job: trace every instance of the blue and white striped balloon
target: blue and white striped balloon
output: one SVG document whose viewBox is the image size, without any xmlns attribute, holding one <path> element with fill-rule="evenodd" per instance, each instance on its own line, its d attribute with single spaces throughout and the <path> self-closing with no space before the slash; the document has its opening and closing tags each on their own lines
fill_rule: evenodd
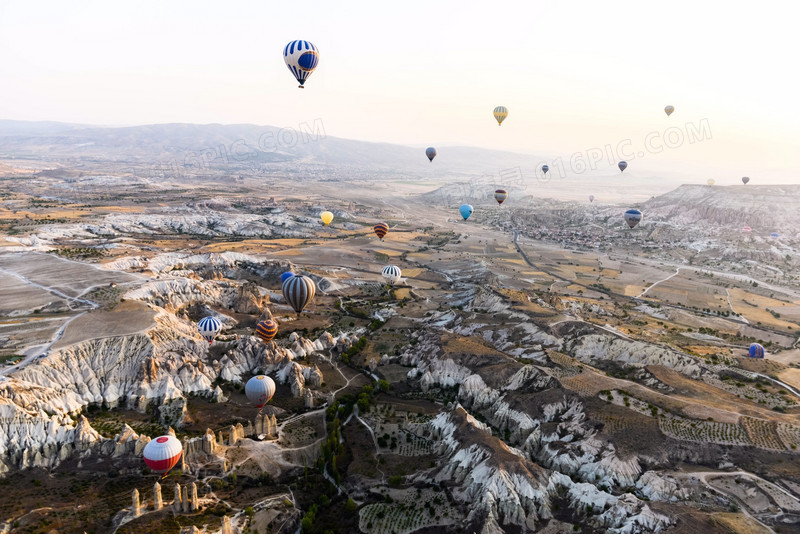
<svg viewBox="0 0 800 534">
<path fill-rule="evenodd" d="M 200 320 L 198 324 L 198 330 L 202 337 L 211 344 L 220 331 L 222 326 L 220 321 L 214 317 L 209 316 Z"/>
<path fill-rule="evenodd" d="M 303 89 L 305 81 L 315 69 L 319 62 L 319 51 L 312 43 L 302 40 L 296 40 L 287 44 L 283 52 L 285 63 L 300 84 L 299 87 Z"/>
</svg>

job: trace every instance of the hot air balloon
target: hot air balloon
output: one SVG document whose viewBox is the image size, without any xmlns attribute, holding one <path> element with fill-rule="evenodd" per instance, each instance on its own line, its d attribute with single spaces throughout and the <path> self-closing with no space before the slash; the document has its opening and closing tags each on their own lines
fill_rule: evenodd
<svg viewBox="0 0 800 534">
<path fill-rule="evenodd" d="M 258 322 L 256 326 L 256 335 L 265 342 L 271 341 L 276 335 L 278 331 L 278 323 L 271 319 L 266 319 L 268 320 Z"/>
<path fill-rule="evenodd" d="M 495 199 L 500 205 L 508 198 L 508 194 L 506 190 L 501 189 L 497 189 L 494 194 Z"/>
<path fill-rule="evenodd" d="M 282 292 L 286 301 L 295 311 L 299 316 L 307 304 L 311 302 L 315 294 L 315 285 L 312 279 L 306 276 L 300 275 L 294 275 L 283 282 L 282 287 Z"/>
<path fill-rule="evenodd" d="M 620 161 L 618 164 L 618 166 L 621 172 L 622 172 L 626 169 L 628 165 L 626 161 Z"/>
<path fill-rule="evenodd" d="M 320 217 L 324 224 L 327 226 L 333 221 L 334 217 L 333 213 L 329 211 L 325 211 L 320 214 Z"/>
<path fill-rule="evenodd" d="M 393 265 L 389 265 L 384 267 L 382 271 L 382 275 L 387 281 L 391 285 L 396 284 L 401 278 L 401 271 L 399 267 Z"/>
<path fill-rule="evenodd" d="M 203 338 L 211 344 L 220 331 L 222 326 L 220 321 L 214 317 L 208 316 L 201 319 L 198 323 L 198 331 Z"/>
<path fill-rule="evenodd" d="M 299 83 L 299 88 L 304 88 L 304 84 L 306 80 L 315 69 L 319 62 L 319 53 L 316 47 L 312 43 L 302 40 L 296 40 L 287 44 L 283 53 L 285 62 L 287 66 Z"/>
<path fill-rule="evenodd" d="M 708 179 L 707 181 L 707 185 L 712 186 L 715 184 L 715 180 L 713 179 Z"/>
<path fill-rule="evenodd" d="M 591 204 L 594 201 L 595 197 L 594 195 L 589 195 L 589 200 Z"/>
<path fill-rule="evenodd" d="M 776 232 L 772 232 L 769 237 L 776 238 L 780 237 L 780 234 Z"/>
<path fill-rule="evenodd" d="M 765 356 L 765 350 L 762 345 L 757 343 L 752 343 L 749 348 L 749 357 L 752 358 L 763 359 Z"/>
<path fill-rule="evenodd" d="M 500 126 L 509 113 L 507 108 L 503 106 L 498 106 L 493 110 L 494 117 L 497 121 Z"/>
<path fill-rule="evenodd" d="M 664 109 L 664 110 L 668 117 L 673 113 L 675 108 L 671 105 L 667 105 Z"/>
<path fill-rule="evenodd" d="M 426 156 L 428 157 L 430 162 L 436 157 L 438 153 L 436 149 L 433 147 L 428 147 L 425 152 Z"/>
<path fill-rule="evenodd" d="M 545 175 L 546 175 L 549 170 L 549 166 L 545 164 L 545 165 L 542 166 L 542 170 Z"/>
<path fill-rule="evenodd" d="M 630 209 L 625 212 L 624 217 L 625 222 L 627 223 L 630 228 L 633 228 L 639 224 L 643 217 L 642 212 L 636 209 Z"/>
<path fill-rule="evenodd" d="M 389 228 L 387 224 L 382 222 L 377 224 L 373 227 L 374 233 L 378 236 L 381 241 L 388 232 Z"/>
<path fill-rule="evenodd" d="M 245 393 L 249 401 L 253 403 L 260 409 L 271 400 L 275 392 L 276 388 L 274 381 L 270 377 L 263 375 L 256 375 L 249 379 L 245 386 Z"/>
<path fill-rule="evenodd" d="M 743 183 L 744 184 L 746 185 L 750 180 L 750 178 L 748 177 L 744 177 L 741 179 Z"/>
<path fill-rule="evenodd" d="M 745 233 L 750 233 L 752 231 L 751 227 L 747 226 L 746 226 L 741 230 Z"/>
<path fill-rule="evenodd" d="M 468 204 L 464 204 L 460 206 L 459 211 L 461 215 L 465 221 L 470 217 L 474 210 L 472 206 Z"/>
<path fill-rule="evenodd" d="M 285 282 L 285 280 L 295 275 L 296 274 L 290 271 L 286 271 L 288 272 L 284 272 L 281 276 L 281 283 Z"/>
<path fill-rule="evenodd" d="M 143 451 L 143 457 L 146 464 L 149 468 L 157 473 L 164 473 L 163 477 L 177 464 L 181 457 L 182 453 L 182 444 L 174 435 L 165 435 L 156 438 L 147 443 Z"/>
</svg>

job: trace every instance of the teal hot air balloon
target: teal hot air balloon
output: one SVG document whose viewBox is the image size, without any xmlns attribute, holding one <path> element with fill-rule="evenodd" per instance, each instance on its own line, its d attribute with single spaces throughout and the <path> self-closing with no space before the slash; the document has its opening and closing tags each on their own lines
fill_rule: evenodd
<svg viewBox="0 0 800 534">
<path fill-rule="evenodd" d="M 465 221 L 471 216 L 474 210 L 473 206 L 468 204 L 464 204 L 460 206 L 459 211 L 461 215 Z"/>
<path fill-rule="evenodd" d="M 622 172 L 626 169 L 628 165 L 626 161 L 620 161 L 618 164 L 618 166 L 621 172 Z"/>
<path fill-rule="evenodd" d="M 428 157 L 430 162 L 436 157 L 438 153 L 435 147 L 428 147 L 425 152 L 426 156 Z"/>
</svg>

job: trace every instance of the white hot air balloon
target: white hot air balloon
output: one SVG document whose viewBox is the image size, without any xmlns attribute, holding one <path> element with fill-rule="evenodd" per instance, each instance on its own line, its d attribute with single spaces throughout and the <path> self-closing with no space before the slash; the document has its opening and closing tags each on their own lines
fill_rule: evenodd
<svg viewBox="0 0 800 534">
<path fill-rule="evenodd" d="M 393 285 L 400 281 L 402 273 L 399 267 L 393 265 L 389 265 L 384 267 L 382 271 L 382 275 L 387 281 L 391 285 Z"/>
<path fill-rule="evenodd" d="M 276 388 L 274 381 L 270 377 L 263 375 L 256 375 L 248 380 L 245 387 L 245 393 L 249 401 L 253 403 L 260 409 L 271 400 L 275 392 Z"/>
</svg>

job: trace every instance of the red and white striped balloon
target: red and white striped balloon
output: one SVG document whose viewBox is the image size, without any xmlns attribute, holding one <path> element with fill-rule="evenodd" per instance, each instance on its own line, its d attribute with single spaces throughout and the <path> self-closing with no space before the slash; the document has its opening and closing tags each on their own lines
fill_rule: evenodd
<svg viewBox="0 0 800 534">
<path fill-rule="evenodd" d="M 182 444 L 175 436 L 169 435 L 165 435 L 151 440 L 145 447 L 143 453 L 145 463 L 149 468 L 158 473 L 165 473 L 172 469 L 180 460 L 182 453 Z"/>
</svg>

